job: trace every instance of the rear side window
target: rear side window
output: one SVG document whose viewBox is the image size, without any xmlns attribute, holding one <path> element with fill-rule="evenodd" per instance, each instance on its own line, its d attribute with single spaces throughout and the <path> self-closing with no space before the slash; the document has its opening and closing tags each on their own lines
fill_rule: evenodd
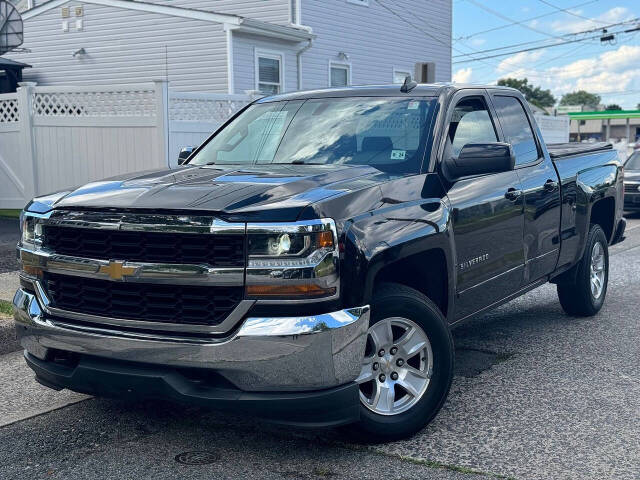
<svg viewBox="0 0 640 480">
<path fill-rule="evenodd" d="M 493 96 L 497 113 L 506 141 L 511 144 L 516 158 L 516 165 L 521 165 L 536 161 L 539 157 L 538 149 L 532 129 L 523 106 L 517 98 L 508 96 Z"/>
</svg>

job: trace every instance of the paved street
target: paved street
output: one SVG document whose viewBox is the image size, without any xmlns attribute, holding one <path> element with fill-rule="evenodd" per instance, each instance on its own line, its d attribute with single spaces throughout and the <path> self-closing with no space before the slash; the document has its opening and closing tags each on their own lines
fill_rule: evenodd
<svg viewBox="0 0 640 480">
<path fill-rule="evenodd" d="M 308 431 L 265 425 L 249 420 L 197 409 L 154 402 L 127 404 L 115 400 L 89 399 L 66 392 L 52 392 L 36 384 L 17 351 L 0 357 L 0 479 L 170 478 L 370 478 L 473 479 L 507 477 L 522 479 L 640 479 L 640 336 L 638 308 L 640 301 L 640 216 L 629 216 L 627 240 L 611 249 L 611 274 L 606 304 L 598 316 L 586 319 L 570 318 L 562 312 L 553 286 L 546 285 L 455 331 L 454 336 L 458 353 L 457 372 L 449 398 L 435 422 L 410 440 L 365 448 L 346 444 L 337 432 L 329 431 Z M 181 457 L 181 452 L 205 452 Z"/>
</svg>

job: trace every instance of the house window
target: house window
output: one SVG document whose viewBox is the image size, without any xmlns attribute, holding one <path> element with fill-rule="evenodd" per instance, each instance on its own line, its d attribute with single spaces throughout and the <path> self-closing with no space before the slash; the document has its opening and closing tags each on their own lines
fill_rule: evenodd
<svg viewBox="0 0 640 480">
<path fill-rule="evenodd" d="M 403 84 L 405 80 L 406 77 L 411 75 L 409 71 L 399 70 L 394 69 L 393 72 L 393 83 L 396 84 Z"/>
<path fill-rule="evenodd" d="M 278 53 L 273 53 L 256 51 L 256 89 L 262 93 L 269 95 L 281 93 L 284 89 L 283 82 L 283 56 Z"/>
<path fill-rule="evenodd" d="M 344 87 L 350 85 L 350 65 L 346 64 L 338 64 L 330 63 L 330 87 Z"/>
<path fill-rule="evenodd" d="M 369 0 L 346 0 L 348 4 L 349 3 L 356 4 L 356 5 L 369 6 Z"/>
</svg>

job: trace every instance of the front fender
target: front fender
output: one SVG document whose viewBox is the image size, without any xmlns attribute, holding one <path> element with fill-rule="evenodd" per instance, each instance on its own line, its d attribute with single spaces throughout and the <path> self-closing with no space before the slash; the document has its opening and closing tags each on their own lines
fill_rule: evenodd
<svg viewBox="0 0 640 480">
<path fill-rule="evenodd" d="M 344 240 L 345 258 L 349 260 L 343 265 L 342 273 L 344 298 L 348 305 L 360 302 L 371 303 L 376 277 L 382 268 L 415 255 L 435 249 L 441 250 L 445 257 L 449 278 L 452 278 L 451 241 L 449 233 L 449 209 L 445 199 L 429 198 L 416 201 L 396 204 L 385 204 L 374 212 L 352 220 L 346 227 Z M 425 277 L 427 273 L 428 265 L 425 265 Z M 448 292 L 450 303 L 452 293 Z"/>
</svg>

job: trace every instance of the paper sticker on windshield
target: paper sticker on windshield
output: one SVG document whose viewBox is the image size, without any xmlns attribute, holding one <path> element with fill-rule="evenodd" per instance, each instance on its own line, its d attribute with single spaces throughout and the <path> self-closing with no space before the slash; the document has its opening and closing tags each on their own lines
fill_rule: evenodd
<svg viewBox="0 0 640 480">
<path fill-rule="evenodd" d="M 407 109 L 411 110 L 418 109 L 419 105 L 419 101 L 410 101 L 408 104 L 408 105 Z"/>
<path fill-rule="evenodd" d="M 391 157 L 390 155 L 391 160 L 404 160 L 406 155 L 406 151 L 404 150 L 392 150 L 391 153 Z"/>
</svg>

